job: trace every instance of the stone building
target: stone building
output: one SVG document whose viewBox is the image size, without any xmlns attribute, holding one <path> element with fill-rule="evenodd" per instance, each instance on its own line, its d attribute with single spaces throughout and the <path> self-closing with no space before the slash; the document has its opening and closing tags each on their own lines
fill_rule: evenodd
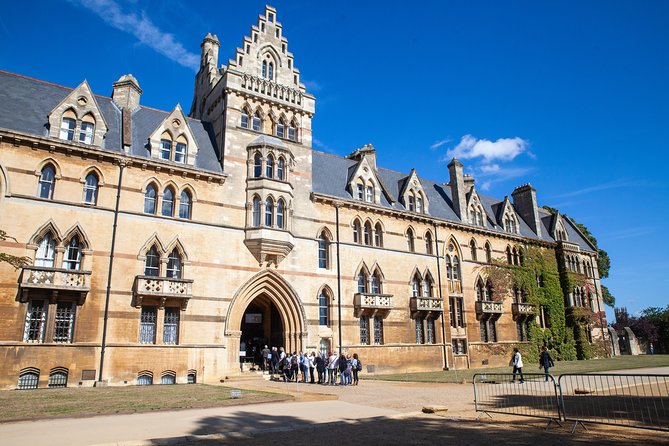
<svg viewBox="0 0 669 446">
<path fill-rule="evenodd" d="M 422 179 L 416 171 L 401 173 L 378 167 L 375 147 L 365 145 L 344 158 L 312 150 L 312 124 L 316 101 L 303 84 L 274 9 L 268 6 L 229 63 L 218 66 L 218 37 L 208 34 L 202 43 L 201 65 L 195 79 L 194 99 L 188 116 L 178 104 L 169 112 L 141 105 L 142 88 L 131 74 L 115 81 L 111 98 L 94 94 L 85 81 L 74 89 L 0 71 L 0 227 L 16 239 L 0 242 L 1 251 L 31 259 L 19 271 L 0 263 L 0 388 L 92 385 L 97 381 L 114 385 L 161 383 L 216 382 L 240 371 L 240 363 L 260 345 L 284 346 L 290 351 L 339 349 L 360 354 L 370 372 L 507 365 L 509 346 L 526 345 L 529 326 L 545 326 L 543 310 L 512 289 L 493 289 L 486 274 L 496 260 L 518 266 L 532 247 L 549 253 L 561 269 L 582 276 L 581 286 L 564 290 L 559 308 L 584 307 L 597 317 L 586 328 L 591 343 L 602 339 L 605 324 L 594 249 L 569 219 L 538 208 L 535 189 L 523 184 L 502 200 L 481 195 L 459 161 L 450 162 L 447 183 Z"/>
</svg>

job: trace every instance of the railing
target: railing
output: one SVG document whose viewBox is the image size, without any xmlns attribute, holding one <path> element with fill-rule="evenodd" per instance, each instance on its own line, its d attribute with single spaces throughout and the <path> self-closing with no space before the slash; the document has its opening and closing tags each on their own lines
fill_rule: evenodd
<svg viewBox="0 0 669 446">
<path fill-rule="evenodd" d="M 562 240 L 557 242 L 558 248 L 574 251 L 580 251 L 580 248 L 578 244 Z"/>
<path fill-rule="evenodd" d="M 669 431 L 669 375 L 625 374 L 565 374 L 560 376 L 556 383 L 554 376 L 541 374 L 524 374 L 524 383 L 515 382 L 514 375 L 509 373 L 495 374 L 480 373 L 475 375 L 473 380 L 476 411 L 482 414 L 499 413 L 527 417 L 544 418 L 549 420 L 548 424 L 563 421 L 573 423 L 572 434 L 579 424 L 585 428 L 585 423 L 593 423 L 665 431 Z"/>
<path fill-rule="evenodd" d="M 167 299 L 178 299 L 183 310 L 187 303 L 192 296 L 192 289 L 193 279 L 182 279 L 148 276 L 137 276 L 135 280 L 134 292 L 135 296 L 135 305 L 140 306 L 145 298 L 159 298 L 159 304 L 163 307 Z"/>
<path fill-rule="evenodd" d="M 534 313 L 535 306 L 533 304 L 525 303 L 513 303 L 512 306 L 512 314 L 515 315 L 533 315 Z"/>
<path fill-rule="evenodd" d="M 62 293 L 72 292 L 77 293 L 81 304 L 90 290 L 90 283 L 91 271 L 86 271 L 36 266 L 25 266 L 22 270 L 19 285 L 21 289 L 21 301 L 27 301 L 30 290 L 36 289 L 57 291 Z"/>
<path fill-rule="evenodd" d="M 299 90 L 278 84 L 270 80 L 247 74 L 243 74 L 241 77 L 241 84 L 242 88 L 258 93 L 264 94 L 268 96 L 294 104 L 301 105 L 303 98 L 303 93 Z"/>
<path fill-rule="evenodd" d="M 432 297 L 426 297 L 414 296 L 410 298 L 410 311 L 436 311 L 443 312 L 443 301 L 444 300 Z"/>
<path fill-rule="evenodd" d="M 593 423 L 669 431 L 669 375 L 598 374 L 564 374 L 559 377 L 558 383 L 561 395 L 563 419 L 573 423 L 572 433 L 578 424 Z"/>
<path fill-rule="evenodd" d="M 503 311 L 503 307 L 502 302 L 492 301 L 476 301 L 475 305 L 475 309 L 476 313 L 491 314 L 501 314 Z"/>
<path fill-rule="evenodd" d="M 549 425 L 553 422 L 560 424 L 561 417 L 558 403 L 559 397 L 555 381 L 551 375 L 537 374 L 524 374 L 524 381 L 515 381 L 515 375 L 508 373 L 496 373 L 492 374 L 483 373 L 474 375 L 473 380 L 476 411 L 482 414 L 498 413 L 546 419 Z"/>
<path fill-rule="evenodd" d="M 392 299 L 393 295 L 387 294 L 356 293 L 354 296 L 354 307 L 361 309 L 392 309 L 393 305 Z"/>
</svg>

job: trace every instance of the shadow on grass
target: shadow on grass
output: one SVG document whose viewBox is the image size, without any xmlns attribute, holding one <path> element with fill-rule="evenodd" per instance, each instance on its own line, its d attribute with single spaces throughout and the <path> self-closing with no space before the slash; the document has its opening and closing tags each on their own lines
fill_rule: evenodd
<svg viewBox="0 0 669 446">
<path fill-rule="evenodd" d="M 181 443 L 174 440 L 153 440 L 154 445 L 171 444 L 208 445 L 227 444 L 264 445 L 287 442 L 294 444 L 342 445 L 346 444 L 381 445 L 412 445 L 435 444 L 482 445 L 499 444 L 527 445 L 538 444 L 542 446 L 575 445 L 653 445 L 668 444 L 662 435 L 649 436 L 645 431 L 635 430 L 628 435 L 612 435 L 602 431 L 581 432 L 573 436 L 565 428 L 557 428 L 545 431 L 542 422 L 536 424 L 505 422 L 483 422 L 468 420 L 454 420 L 431 416 L 395 419 L 383 417 L 368 419 L 319 424 L 286 414 L 266 415 L 241 411 L 232 416 L 203 418 L 191 434 L 199 437 L 190 437 Z"/>
</svg>

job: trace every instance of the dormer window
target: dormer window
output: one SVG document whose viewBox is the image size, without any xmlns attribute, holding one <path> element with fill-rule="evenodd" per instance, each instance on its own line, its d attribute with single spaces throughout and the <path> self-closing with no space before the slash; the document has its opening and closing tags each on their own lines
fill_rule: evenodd
<svg viewBox="0 0 669 446">
<path fill-rule="evenodd" d="M 470 208 L 470 220 L 471 224 L 478 226 L 484 226 L 483 212 L 481 208 L 479 206 L 473 205 Z"/>
<path fill-rule="evenodd" d="M 163 159 L 168 160 L 170 159 L 171 151 L 171 141 L 166 139 L 161 139 L 160 146 L 160 158 Z"/>
<path fill-rule="evenodd" d="M 185 143 L 181 142 L 177 142 L 176 144 L 174 161 L 180 163 L 184 163 L 186 159 L 186 155 L 187 147 Z"/>
<path fill-rule="evenodd" d="M 357 186 L 357 199 L 362 201 L 364 197 L 364 185 L 360 183 L 358 183 Z"/>
<path fill-rule="evenodd" d="M 421 196 L 418 196 L 416 199 L 416 212 L 421 213 L 423 212 L 423 200 Z"/>
<path fill-rule="evenodd" d="M 91 122 L 84 121 L 81 124 L 79 135 L 79 142 L 87 144 L 92 144 L 93 140 L 95 124 Z"/>
<path fill-rule="evenodd" d="M 509 212 L 505 214 L 503 221 L 503 226 L 505 231 L 513 233 L 518 233 L 518 227 L 517 222 L 514 216 Z"/>
<path fill-rule="evenodd" d="M 408 200 L 408 210 L 412 212 L 416 211 L 415 206 L 415 198 L 413 195 L 409 195 Z"/>
<path fill-rule="evenodd" d="M 372 186 L 370 185 L 369 184 L 366 188 L 366 192 L 365 201 L 370 203 L 374 201 L 374 190 Z"/>
<path fill-rule="evenodd" d="M 74 135 L 76 124 L 76 120 L 72 118 L 64 117 L 61 122 L 60 133 L 60 139 L 70 141 L 74 141 Z"/>
</svg>

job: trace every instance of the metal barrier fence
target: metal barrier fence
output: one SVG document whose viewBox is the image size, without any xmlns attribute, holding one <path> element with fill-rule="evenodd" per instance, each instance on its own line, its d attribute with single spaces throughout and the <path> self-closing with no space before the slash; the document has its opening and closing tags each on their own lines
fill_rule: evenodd
<svg viewBox="0 0 669 446">
<path fill-rule="evenodd" d="M 567 422 L 573 422 L 572 434 L 579 423 L 585 428 L 584 423 L 593 423 L 669 431 L 669 375 L 598 374 L 562 374 L 558 381 L 563 419 Z"/>
<path fill-rule="evenodd" d="M 515 381 L 512 373 L 483 373 L 474 375 L 473 379 L 476 411 L 482 414 L 498 413 L 540 418 L 548 420 L 547 428 L 552 422 L 559 424 L 561 420 L 558 399 L 557 385 L 553 376 L 541 374 L 524 374 L 524 381 Z"/>
<path fill-rule="evenodd" d="M 547 428 L 553 422 L 558 424 L 562 421 L 573 423 L 572 434 L 579 424 L 587 429 L 584 423 L 592 423 L 669 431 L 669 375 L 599 374 L 565 374 L 560 376 L 557 382 L 553 376 L 541 374 L 524 374 L 524 383 L 514 382 L 514 375 L 509 373 L 480 373 L 474 375 L 473 380 L 476 412 L 480 415 L 494 413 L 548 419 Z"/>
</svg>

